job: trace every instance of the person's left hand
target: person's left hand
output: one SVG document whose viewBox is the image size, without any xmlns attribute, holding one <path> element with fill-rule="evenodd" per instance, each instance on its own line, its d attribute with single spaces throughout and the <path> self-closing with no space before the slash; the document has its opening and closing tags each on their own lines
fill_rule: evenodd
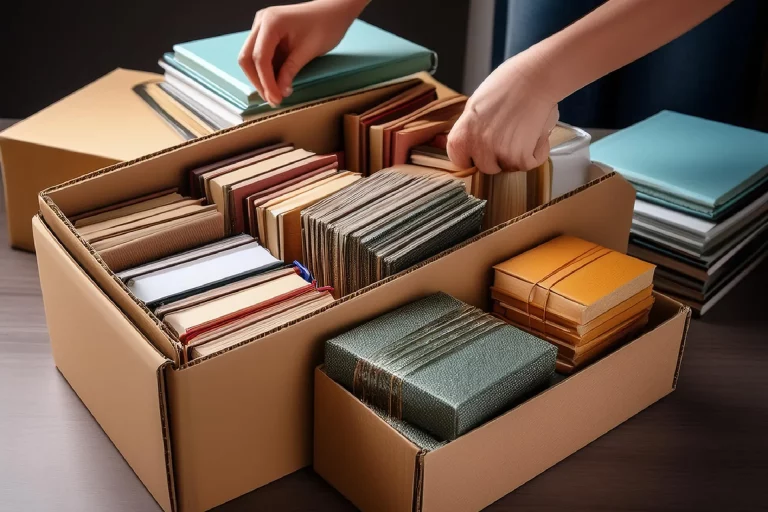
<svg viewBox="0 0 768 512">
<path fill-rule="evenodd" d="M 529 61 L 513 57 L 500 66 L 486 78 L 470 98 L 463 113 L 448 135 L 447 151 L 452 163 L 463 168 L 475 167 L 487 174 L 495 174 L 501 171 L 528 170 L 536 168 L 548 159 L 550 148 L 548 138 L 559 117 L 557 103 L 542 84 L 533 80 Z"/>
</svg>

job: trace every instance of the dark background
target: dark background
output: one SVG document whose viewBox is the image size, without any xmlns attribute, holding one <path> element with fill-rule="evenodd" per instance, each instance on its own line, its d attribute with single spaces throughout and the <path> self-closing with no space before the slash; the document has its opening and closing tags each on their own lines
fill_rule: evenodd
<svg viewBox="0 0 768 512">
<path fill-rule="evenodd" d="M 24 118 L 118 67 L 161 72 L 156 61 L 176 43 L 249 29 L 256 11 L 269 5 L 295 3 L 290 1 L 268 0 L 185 1 L 141 0 L 118 2 L 100 0 L 58 1 L 13 0 L 4 2 L 0 38 L 0 118 Z M 436 51 L 441 56 L 436 78 L 454 89 L 461 89 L 469 2 L 436 0 L 386 0 L 372 3 L 363 11 L 362 19 Z"/>
</svg>

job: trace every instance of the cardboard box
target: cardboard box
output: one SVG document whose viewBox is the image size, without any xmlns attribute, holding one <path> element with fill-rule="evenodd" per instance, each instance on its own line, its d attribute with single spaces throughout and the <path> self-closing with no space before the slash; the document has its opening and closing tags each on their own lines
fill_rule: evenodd
<svg viewBox="0 0 768 512">
<path fill-rule="evenodd" d="M 10 243 L 15 249 L 34 250 L 30 220 L 37 212 L 37 195 L 43 189 L 121 161 L 134 159 L 180 143 L 183 139 L 164 123 L 132 90 L 135 85 L 162 76 L 152 73 L 118 69 L 0 133 L 0 156 L 5 192 Z"/>
<path fill-rule="evenodd" d="M 622 347 L 529 400 L 455 440 L 430 452 L 422 450 L 403 436 L 343 387 L 331 379 L 318 367 L 315 376 L 315 424 L 314 469 L 362 511 L 472 511 L 484 508 L 633 416 L 675 389 L 690 313 L 689 308 L 663 295 L 656 294 L 656 302 L 644 333 Z"/>
<path fill-rule="evenodd" d="M 407 298 L 442 290 L 474 305 L 486 305 L 491 264 L 559 234 L 577 235 L 617 250 L 626 251 L 635 191 L 621 176 L 594 169 L 599 178 L 584 187 L 401 274 L 371 286 L 297 322 L 205 358 L 184 363 L 178 341 L 133 295 L 77 234 L 67 216 L 184 183 L 187 169 L 279 138 L 322 154 L 342 148 L 342 114 L 364 108 L 399 90 L 401 84 L 388 84 L 280 113 L 174 147 L 142 159 L 116 165 L 49 189 L 40 195 L 40 215 L 33 224 L 45 308 L 56 365 L 160 505 L 166 510 L 200 510 L 209 509 L 312 463 L 313 420 L 313 370 L 322 360 L 324 340 L 401 304 Z M 451 93 L 440 86 L 439 94 Z"/>
</svg>

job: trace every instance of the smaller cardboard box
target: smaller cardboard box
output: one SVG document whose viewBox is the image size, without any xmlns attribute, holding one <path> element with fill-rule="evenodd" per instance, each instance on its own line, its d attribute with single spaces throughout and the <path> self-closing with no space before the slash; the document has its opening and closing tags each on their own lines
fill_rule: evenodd
<svg viewBox="0 0 768 512">
<path fill-rule="evenodd" d="M 318 367 L 315 373 L 315 407 L 314 470 L 364 512 L 376 511 L 440 512 L 481 510 L 633 416 L 675 389 L 691 310 L 664 295 L 656 294 L 656 301 L 644 333 L 621 348 L 476 429 L 432 451 L 420 449 L 343 387 L 331 379 Z"/>
<path fill-rule="evenodd" d="M 161 79 L 160 75 L 145 72 L 117 69 L 39 112 L 0 133 L 0 156 L 6 201 L 10 244 L 15 248 L 30 251 L 34 250 L 31 220 L 38 210 L 37 195 L 41 190 L 115 163 L 140 157 L 180 143 L 183 139 L 175 132 L 131 90 L 135 85 L 154 79 Z"/>
</svg>

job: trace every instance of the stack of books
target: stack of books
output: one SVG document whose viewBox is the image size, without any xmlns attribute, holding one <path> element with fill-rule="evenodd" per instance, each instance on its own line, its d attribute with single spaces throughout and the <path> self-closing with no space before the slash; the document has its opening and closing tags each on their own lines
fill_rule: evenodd
<svg viewBox="0 0 768 512">
<path fill-rule="evenodd" d="M 347 295 L 375 282 L 404 270 L 479 233 L 481 229 L 486 203 L 468 194 L 460 181 L 453 179 L 441 172 L 415 166 L 404 165 L 380 172 L 358 182 L 302 211 L 301 218 L 304 254 L 303 261 L 321 285 L 333 287 L 338 296 Z"/>
<path fill-rule="evenodd" d="M 658 289 L 691 306 L 695 312 L 703 315 L 763 260 L 768 252 L 768 134 L 672 112 L 665 111 L 596 142 L 591 148 L 593 158 L 614 167 L 636 187 L 638 193 L 632 227 L 630 253 L 657 265 L 655 284 Z"/>
<path fill-rule="evenodd" d="M 216 162 L 206 164 L 189 172 L 191 194 L 203 197 L 221 213 L 226 234 L 250 233 L 276 257 L 288 261 L 300 260 L 301 256 L 301 233 L 300 212 L 320 200 L 350 185 L 361 178 L 360 174 L 340 170 L 343 160 L 343 154 L 319 155 L 293 146 L 289 143 L 278 143 L 257 149 Z"/>
<path fill-rule="evenodd" d="M 245 120 L 274 110 L 260 96 L 238 64 L 238 55 L 248 35 L 246 31 L 174 45 L 173 52 L 165 54 L 159 63 L 165 72 L 165 82 L 145 84 L 135 89 L 138 94 L 185 138 L 192 138 L 217 130 L 237 125 Z M 362 21 L 355 20 L 338 46 L 325 55 L 313 60 L 299 72 L 293 83 L 293 92 L 280 107 L 288 107 L 366 87 L 423 71 L 434 72 L 437 60 L 434 52 Z"/>
<path fill-rule="evenodd" d="M 70 218 L 82 239 L 89 243 L 103 261 L 114 271 L 118 271 L 222 238 L 224 234 L 223 217 L 214 205 L 206 205 L 204 200 L 184 196 L 174 188 L 74 216 Z"/>
<path fill-rule="evenodd" d="M 500 318 L 548 341 L 558 348 L 557 367 L 559 372 L 568 374 L 592 361 L 622 340 L 641 329 L 647 322 L 654 299 L 652 294 L 654 266 L 632 257 L 571 236 L 561 236 L 495 266 L 494 284 L 491 291 L 494 313 Z"/>
<path fill-rule="evenodd" d="M 185 346 L 185 355 L 189 360 L 203 357 L 238 344 L 330 304 L 334 300 L 328 290 L 317 287 L 304 268 L 297 264 L 290 266 L 274 257 L 249 235 L 239 235 L 126 270 L 117 274 L 134 296 L 145 304 Z"/>
</svg>

